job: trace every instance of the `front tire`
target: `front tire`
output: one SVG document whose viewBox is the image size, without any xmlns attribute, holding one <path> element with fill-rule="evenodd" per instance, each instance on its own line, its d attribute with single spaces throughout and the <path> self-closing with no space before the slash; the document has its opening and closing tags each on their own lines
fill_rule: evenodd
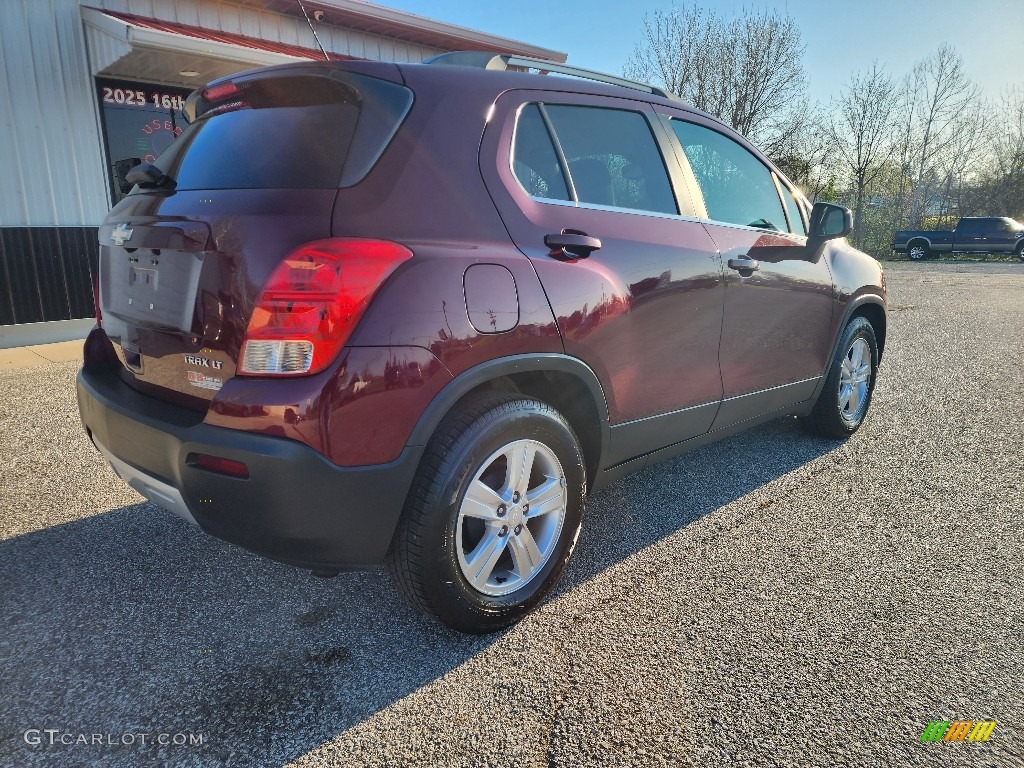
<svg viewBox="0 0 1024 768">
<path fill-rule="evenodd" d="M 878 351 L 876 338 L 872 324 L 863 317 L 856 317 L 849 322 L 842 334 L 838 348 L 822 390 L 810 414 L 803 419 L 804 426 L 811 433 L 823 437 L 846 438 L 853 434 L 862 424 L 866 416 L 873 391 L 878 362 Z"/>
<path fill-rule="evenodd" d="M 496 631 L 515 623 L 540 603 L 560 578 L 568 562 L 580 530 L 586 491 L 584 457 L 570 425 L 556 410 L 542 402 L 511 393 L 488 392 L 464 400 L 445 418 L 427 447 L 386 561 L 399 587 L 417 607 L 459 631 L 480 634 Z"/>
<path fill-rule="evenodd" d="M 1015 252 L 1015 255 L 1024 263 L 1024 242 L 1022 242 L 1017 245 Z"/>
</svg>

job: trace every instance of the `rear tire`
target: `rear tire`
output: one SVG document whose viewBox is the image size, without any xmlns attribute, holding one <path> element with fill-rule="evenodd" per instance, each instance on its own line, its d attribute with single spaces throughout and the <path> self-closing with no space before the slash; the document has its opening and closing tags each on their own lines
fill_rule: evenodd
<svg viewBox="0 0 1024 768">
<path fill-rule="evenodd" d="M 511 393 L 487 392 L 465 399 L 446 417 L 427 446 L 386 560 L 398 586 L 418 608 L 459 631 L 477 634 L 493 632 L 515 623 L 538 605 L 562 576 L 579 534 L 586 492 L 584 457 L 571 427 L 561 414 L 545 403 Z"/>
<path fill-rule="evenodd" d="M 863 317 L 856 317 L 849 322 L 842 334 L 836 353 L 822 390 L 811 412 L 802 421 L 806 430 L 820 437 L 845 438 L 851 436 L 865 420 L 873 391 L 878 361 L 878 348 L 873 326 Z"/>
<path fill-rule="evenodd" d="M 920 261 L 930 258 L 930 248 L 923 242 L 917 241 L 910 244 L 907 249 L 908 259 L 915 261 Z"/>
<path fill-rule="evenodd" d="M 1015 255 L 1024 263 L 1024 242 L 1022 242 L 1017 245 L 1015 252 Z"/>
</svg>

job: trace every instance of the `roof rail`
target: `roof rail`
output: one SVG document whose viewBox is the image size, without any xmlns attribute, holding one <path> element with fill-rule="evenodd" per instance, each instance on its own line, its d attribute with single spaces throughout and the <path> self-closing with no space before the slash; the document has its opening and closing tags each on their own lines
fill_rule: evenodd
<svg viewBox="0 0 1024 768">
<path fill-rule="evenodd" d="M 677 95 L 652 85 L 591 70 L 560 63 L 544 59 L 532 58 L 514 54 L 496 54 L 484 51 L 456 51 L 437 55 L 426 60 L 423 64 L 464 66 L 494 70 L 538 70 L 542 73 L 556 73 L 623 87 L 676 101 L 682 101 Z"/>
</svg>

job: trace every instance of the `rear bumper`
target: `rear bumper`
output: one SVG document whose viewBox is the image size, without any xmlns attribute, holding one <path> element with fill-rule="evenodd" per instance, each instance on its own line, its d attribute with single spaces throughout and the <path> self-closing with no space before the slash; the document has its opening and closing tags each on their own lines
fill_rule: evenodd
<svg viewBox="0 0 1024 768">
<path fill-rule="evenodd" d="M 394 463 L 354 468 L 338 467 L 307 446 L 291 440 L 203 424 L 199 414 L 142 394 L 125 385 L 112 370 L 100 365 L 83 368 L 76 381 L 81 420 L 94 443 L 129 484 L 153 502 L 197 524 L 204 532 L 273 559 L 307 568 L 363 569 L 381 564 L 389 546 L 423 449 L 408 446 Z M 189 465 L 189 456 L 198 452 L 244 462 L 249 469 L 249 479 L 234 478 Z"/>
</svg>

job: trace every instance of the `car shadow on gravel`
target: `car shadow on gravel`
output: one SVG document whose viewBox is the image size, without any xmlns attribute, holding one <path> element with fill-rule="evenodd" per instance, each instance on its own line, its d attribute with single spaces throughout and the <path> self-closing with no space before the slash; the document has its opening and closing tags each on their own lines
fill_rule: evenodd
<svg viewBox="0 0 1024 768">
<path fill-rule="evenodd" d="M 176 765 L 280 765 L 307 752 L 472 658 L 501 637 L 465 637 L 417 614 L 397 593 L 385 572 L 345 573 L 327 582 L 204 536 L 151 504 L 137 504 L 0 542 L 0 765 L 67 764 L 137 765 L 168 761 Z M 737 498 L 835 448 L 838 443 L 805 437 L 791 419 L 776 422 L 638 473 L 593 495 L 586 514 L 584 532 L 560 593 L 576 588 L 598 573 Z M 58 729 L 57 743 L 26 744 L 25 730 Z M 151 745 L 160 734 L 203 741 L 202 745 Z M 60 744 L 96 733 L 115 744 Z M 143 747 L 137 734 L 149 735 Z"/>
</svg>

